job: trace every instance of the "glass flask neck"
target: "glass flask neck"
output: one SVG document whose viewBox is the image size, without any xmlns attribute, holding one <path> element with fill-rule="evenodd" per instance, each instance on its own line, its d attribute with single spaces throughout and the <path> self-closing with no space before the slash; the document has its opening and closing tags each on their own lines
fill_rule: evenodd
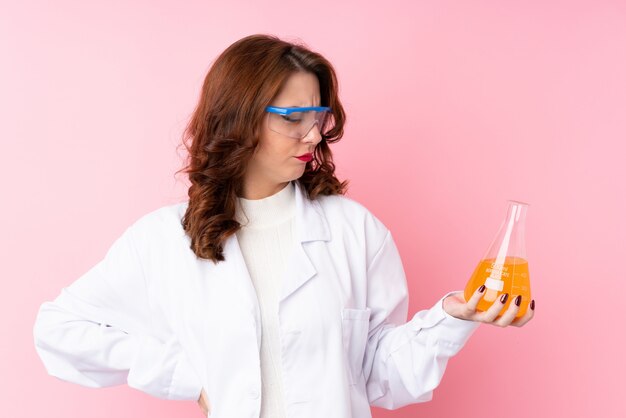
<svg viewBox="0 0 626 418">
<path fill-rule="evenodd" d="M 506 218 L 505 223 L 511 222 L 514 226 L 516 224 L 522 228 L 525 226 L 525 222 L 527 210 L 529 205 L 523 202 L 508 200 L 508 205 Z"/>
<path fill-rule="evenodd" d="M 485 258 L 495 258 L 497 262 L 504 262 L 506 257 L 513 257 L 526 258 L 525 239 L 525 224 L 526 214 L 529 204 L 520 201 L 508 200 L 508 206 L 506 215 L 493 242 L 489 248 Z"/>
</svg>

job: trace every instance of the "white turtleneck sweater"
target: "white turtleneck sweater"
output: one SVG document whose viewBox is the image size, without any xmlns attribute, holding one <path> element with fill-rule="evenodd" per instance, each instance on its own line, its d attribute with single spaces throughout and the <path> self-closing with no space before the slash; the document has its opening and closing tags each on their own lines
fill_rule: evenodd
<svg viewBox="0 0 626 418">
<path fill-rule="evenodd" d="M 295 186 L 291 181 L 287 186 L 273 195 L 262 199 L 252 200 L 239 197 L 236 218 L 243 226 L 236 234 L 259 301 L 262 326 L 261 354 L 262 397 L 260 418 L 282 418 L 286 416 L 284 401 L 284 392 L 281 365 L 281 352 L 279 335 L 278 304 L 281 287 L 281 279 L 294 244 Z"/>
</svg>

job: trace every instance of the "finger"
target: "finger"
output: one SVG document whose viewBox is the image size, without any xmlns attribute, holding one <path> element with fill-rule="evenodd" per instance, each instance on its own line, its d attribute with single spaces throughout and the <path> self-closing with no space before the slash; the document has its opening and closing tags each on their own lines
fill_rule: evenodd
<svg viewBox="0 0 626 418">
<path fill-rule="evenodd" d="M 518 312 L 520 308 L 522 297 L 521 295 L 515 295 L 513 301 L 508 308 L 501 317 L 495 320 L 493 324 L 498 326 L 505 327 L 511 324 Z"/>
<path fill-rule="evenodd" d="M 533 318 L 534 314 L 535 301 L 533 300 L 532 300 L 525 314 L 521 317 L 514 320 L 511 324 L 513 326 L 520 327 L 527 323 L 528 322 Z"/>
<path fill-rule="evenodd" d="M 481 299 L 484 295 L 485 287 L 485 285 L 481 285 L 480 287 L 476 289 L 471 297 L 470 298 L 468 302 L 467 300 L 466 306 L 469 312 L 470 313 L 474 313 L 476 310 L 478 304 Z"/>
<path fill-rule="evenodd" d="M 495 318 L 499 315 L 505 304 L 508 298 L 508 293 L 504 293 L 495 301 L 493 303 L 489 308 L 478 317 L 481 322 L 485 322 L 489 323 L 493 322 Z"/>
</svg>

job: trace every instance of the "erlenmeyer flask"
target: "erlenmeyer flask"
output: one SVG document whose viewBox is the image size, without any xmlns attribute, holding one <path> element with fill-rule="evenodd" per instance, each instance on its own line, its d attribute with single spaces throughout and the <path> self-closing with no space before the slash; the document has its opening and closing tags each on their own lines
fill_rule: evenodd
<svg viewBox="0 0 626 418">
<path fill-rule="evenodd" d="M 484 284 L 486 288 L 477 307 L 477 311 L 485 311 L 504 293 L 508 292 L 509 296 L 505 305 L 498 317 L 508 309 L 509 305 L 514 302 L 515 295 L 522 295 L 522 300 L 516 318 L 523 316 L 526 312 L 531 299 L 528 263 L 526 256 L 525 243 L 525 220 L 528 204 L 521 202 L 509 200 L 507 214 L 487 252 L 474 271 L 465 288 L 464 295 L 466 302 L 471 297 L 477 288 Z"/>
</svg>

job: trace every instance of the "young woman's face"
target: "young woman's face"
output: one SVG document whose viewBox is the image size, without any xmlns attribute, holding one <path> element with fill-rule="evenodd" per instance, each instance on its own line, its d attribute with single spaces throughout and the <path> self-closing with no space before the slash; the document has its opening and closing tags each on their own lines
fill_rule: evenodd
<svg viewBox="0 0 626 418">
<path fill-rule="evenodd" d="M 244 183 L 244 198 L 251 199 L 260 199 L 271 195 L 281 190 L 289 181 L 297 179 L 304 173 L 306 163 L 295 157 L 308 153 L 312 153 L 322 138 L 316 123 L 303 139 L 295 139 L 270 130 L 268 126 L 267 113 L 263 119 L 259 141 L 254 154 L 247 167 Z M 287 79 L 283 87 L 270 105 L 280 107 L 291 107 L 320 106 L 321 99 L 320 94 L 319 82 L 315 74 L 304 72 L 296 72 Z"/>
</svg>

